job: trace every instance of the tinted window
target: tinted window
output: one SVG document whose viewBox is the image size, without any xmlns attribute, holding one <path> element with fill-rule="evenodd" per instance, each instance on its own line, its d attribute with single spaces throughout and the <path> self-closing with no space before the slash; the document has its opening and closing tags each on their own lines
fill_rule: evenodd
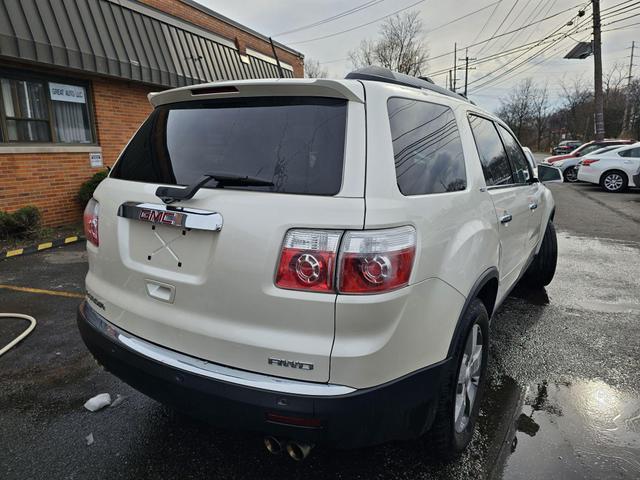
<svg viewBox="0 0 640 480">
<path fill-rule="evenodd" d="M 514 180 L 515 183 L 527 183 L 529 179 L 529 171 L 526 158 L 519 144 L 510 132 L 500 125 L 498 125 L 508 157 L 511 162 Z"/>
<path fill-rule="evenodd" d="M 391 98 L 388 102 L 388 107 L 395 163 L 397 183 L 403 195 L 415 195 L 448 192 L 466 189 L 466 174 L 461 140 L 454 115 L 450 108 L 441 105 L 399 98 Z"/>
<path fill-rule="evenodd" d="M 580 153 L 583 155 L 590 153 L 603 147 L 605 145 L 599 144 L 592 144 L 594 145 L 590 145 L 580 150 Z"/>
<path fill-rule="evenodd" d="M 618 153 L 618 155 L 625 157 L 640 157 L 640 147 L 636 148 L 635 148 L 624 150 Z"/>
<path fill-rule="evenodd" d="M 258 177 L 273 182 L 273 187 L 232 187 L 253 190 L 324 195 L 334 195 L 341 189 L 346 121 L 346 100 L 307 97 L 265 98 L 234 99 L 186 103 L 157 107 L 132 140 L 113 171 L 111 177 L 144 182 L 188 185 L 196 182 L 203 174 L 220 172 Z"/>
<path fill-rule="evenodd" d="M 484 118 L 473 115 L 470 115 L 470 122 L 482 166 L 485 179 L 488 186 L 495 185 L 503 185 L 512 183 L 512 178 L 511 169 L 502 143 L 493 122 Z"/>
</svg>

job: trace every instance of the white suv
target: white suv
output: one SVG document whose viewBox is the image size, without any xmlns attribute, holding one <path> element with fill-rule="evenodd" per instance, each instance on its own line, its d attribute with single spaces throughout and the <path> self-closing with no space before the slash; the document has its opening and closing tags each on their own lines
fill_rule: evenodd
<svg viewBox="0 0 640 480">
<path fill-rule="evenodd" d="M 101 183 L 84 213 L 90 269 L 86 278 L 87 298 L 79 308 L 78 325 L 87 347 L 108 370 L 147 395 L 222 426 L 261 432 L 270 451 L 286 450 L 295 459 L 304 458 L 314 443 L 347 448 L 418 437 L 430 429 L 434 450 L 449 458 L 469 444 L 478 413 L 488 356 L 489 318 L 522 276 L 533 288 L 548 285 L 554 274 L 557 256 L 552 193 L 535 177 L 517 140 L 503 122 L 462 98 L 427 81 L 371 67 L 348 75 L 346 80 L 294 79 L 224 82 L 186 87 L 149 95 L 155 109 L 124 150 L 107 179 Z M 540 166 L 540 175 L 560 180 L 557 168 Z"/>
</svg>

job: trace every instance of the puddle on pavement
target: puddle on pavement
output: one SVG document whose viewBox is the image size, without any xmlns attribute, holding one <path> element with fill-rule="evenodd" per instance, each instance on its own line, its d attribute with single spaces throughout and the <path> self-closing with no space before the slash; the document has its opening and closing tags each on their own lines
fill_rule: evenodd
<svg viewBox="0 0 640 480">
<path fill-rule="evenodd" d="M 640 399 L 598 380 L 580 380 L 564 383 L 540 383 L 523 387 L 510 378 L 506 377 L 494 383 L 488 393 L 481 423 L 481 427 L 490 438 L 494 452 L 489 452 L 488 458 L 496 459 L 489 477 L 495 479 L 564 478 L 640 478 Z"/>
</svg>

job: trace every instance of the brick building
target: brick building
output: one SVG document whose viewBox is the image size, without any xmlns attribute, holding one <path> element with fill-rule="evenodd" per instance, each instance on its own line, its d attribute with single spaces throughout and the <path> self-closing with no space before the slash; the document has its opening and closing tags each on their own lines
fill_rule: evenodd
<svg viewBox="0 0 640 480">
<path fill-rule="evenodd" d="M 98 171 L 113 164 L 122 148 L 150 111 L 147 94 L 152 91 L 216 80 L 275 77 L 301 77 L 303 73 L 303 55 L 277 42 L 272 46 L 268 38 L 190 0 L 0 0 L 0 210 L 13 211 L 25 205 L 40 207 L 46 225 L 57 226 L 79 221 L 83 206 L 75 199 L 81 183 Z"/>
</svg>

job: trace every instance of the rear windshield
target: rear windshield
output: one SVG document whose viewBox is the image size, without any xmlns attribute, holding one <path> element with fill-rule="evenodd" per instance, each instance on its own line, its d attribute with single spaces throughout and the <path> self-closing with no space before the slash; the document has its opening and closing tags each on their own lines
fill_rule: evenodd
<svg viewBox="0 0 640 480">
<path fill-rule="evenodd" d="M 256 177 L 272 182 L 273 186 L 225 187 L 285 193 L 323 195 L 336 195 L 341 188 L 342 180 L 347 100 L 310 97 L 255 97 L 251 98 L 180 103 L 156 108 L 131 141 L 111 173 L 111 177 L 125 180 L 176 185 L 191 185 L 205 174 L 216 173 Z M 215 180 L 211 180 L 211 187 L 215 187 Z"/>
</svg>

